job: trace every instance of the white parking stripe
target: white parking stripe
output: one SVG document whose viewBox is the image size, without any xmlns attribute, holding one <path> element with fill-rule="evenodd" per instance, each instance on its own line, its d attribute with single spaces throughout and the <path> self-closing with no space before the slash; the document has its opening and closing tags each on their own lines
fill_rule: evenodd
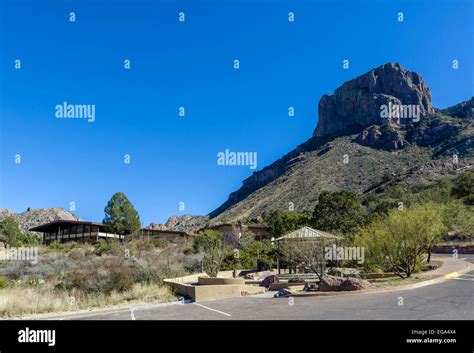
<svg viewBox="0 0 474 353">
<path fill-rule="evenodd" d="M 460 276 L 467 276 L 474 277 L 474 274 L 463 274 Z"/>
<path fill-rule="evenodd" d="M 201 307 L 209 310 L 212 311 L 219 313 L 223 315 L 228 316 L 230 317 L 231 315 L 227 313 L 214 309 L 208 307 L 201 304 L 195 303 L 194 301 L 193 305 L 194 304 Z"/>
<path fill-rule="evenodd" d="M 456 278 L 453 279 L 457 280 L 472 281 L 474 281 L 474 278 L 468 278 L 470 279 L 462 278 L 458 278 L 460 277 Z"/>
<path fill-rule="evenodd" d="M 131 320 L 135 320 L 134 312 L 131 308 L 130 313 L 131 311 Z"/>
</svg>

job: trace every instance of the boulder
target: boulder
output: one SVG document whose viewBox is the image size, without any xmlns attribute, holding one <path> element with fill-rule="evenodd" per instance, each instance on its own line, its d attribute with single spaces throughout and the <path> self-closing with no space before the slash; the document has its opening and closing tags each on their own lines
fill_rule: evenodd
<svg viewBox="0 0 474 353">
<path fill-rule="evenodd" d="M 265 277 L 263 281 L 261 282 L 260 286 L 267 288 L 269 288 L 271 284 L 278 283 L 279 283 L 278 277 L 274 275 L 270 275 L 270 276 Z"/>
<path fill-rule="evenodd" d="M 351 277 L 349 277 L 341 284 L 340 289 L 342 291 L 349 291 L 360 290 L 368 288 L 371 284 L 369 282 L 362 279 Z"/>
<path fill-rule="evenodd" d="M 329 291 L 340 291 L 341 284 L 344 282 L 344 278 L 329 275 L 325 275 L 320 279 L 319 286 L 319 290 L 324 292 Z"/>
<path fill-rule="evenodd" d="M 271 275 L 272 273 L 269 271 L 262 271 L 260 272 L 256 272 L 248 273 L 243 276 L 245 278 L 243 279 L 254 280 L 262 280 Z"/>
<path fill-rule="evenodd" d="M 340 277 L 332 276 L 327 275 L 322 277 L 319 284 L 319 290 L 324 292 L 333 291 L 350 291 L 366 289 L 370 286 L 369 282 L 359 278 L 353 277 L 344 278 Z"/>
<path fill-rule="evenodd" d="M 291 291 L 285 288 L 280 289 L 277 293 L 275 293 L 274 297 L 288 297 L 292 296 L 292 295 Z"/>
</svg>

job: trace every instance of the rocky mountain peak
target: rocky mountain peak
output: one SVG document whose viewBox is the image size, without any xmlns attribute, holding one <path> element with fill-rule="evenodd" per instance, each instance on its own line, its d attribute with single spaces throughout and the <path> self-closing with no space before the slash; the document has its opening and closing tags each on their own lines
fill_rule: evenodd
<svg viewBox="0 0 474 353">
<path fill-rule="evenodd" d="M 335 91 L 333 95 L 324 95 L 320 100 L 318 110 L 319 116 L 318 125 L 312 136 L 325 136 L 334 134 L 344 129 L 356 127 L 362 128 L 374 124 L 384 125 L 397 124 L 401 123 L 400 119 L 395 120 L 383 118 L 381 114 L 381 106 L 404 106 L 416 108 L 420 116 L 424 116 L 428 113 L 434 113 L 431 101 L 431 93 L 421 75 L 407 70 L 397 63 L 388 63 L 374 69 L 352 80 L 345 83 Z"/>
<path fill-rule="evenodd" d="M 208 222 L 209 218 L 206 216 L 197 216 L 189 214 L 178 216 L 170 216 L 165 224 L 156 223 L 152 223 L 146 228 L 157 230 L 173 230 L 178 231 L 193 232 L 201 228 Z"/>
<path fill-rule="evenodd" d="M 51 222 L 58 220 L 83 220 L 70 212 L 62 208 L 33 208 L 29 207 L 26 211 L 19 213 L 14 213 L 13 211 L 6 209 L 0 209 L 0 220 L 2 220 L 9 217 L 13 217 L 19 225 L 20 229 L 24 232 L 28 232 L 30 228 L 43 224 Z"/>
</svg>

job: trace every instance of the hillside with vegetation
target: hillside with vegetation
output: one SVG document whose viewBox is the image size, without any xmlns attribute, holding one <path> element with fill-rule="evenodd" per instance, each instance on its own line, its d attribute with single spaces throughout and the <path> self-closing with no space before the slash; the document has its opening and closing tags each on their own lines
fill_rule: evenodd
<svg viewBox="0 0 474 353">
<path fill-rule="evenodd" d="M 442 111 L 431 106 L 431 92 L 419 74 L 406 70 L 398 64 L 386 64 L 344 84 L 331 95 L 324 95 L 320 101 L 318 126 L 311 138 L 275 162 L 244 180 L 241 188 L 231 194 L 226 202 L 210 213 L 212 224 L 222 221 L 251 220 L 275 208 L 282 210 L 310 211 L 316 205 L 319 193 L 323 191 L 351 190 L 363 195 L 381 187 L 397 184 L 405 186 L 434 181 L 440 178 L 453 178 L 461 172 L 474 167 L 474 119 L 472 110 L 473 98 Z M 419 119 L 385 119 L 381 117 L 379 105 L 389 102 L 408 105 L 417 103 L 421 107 Z"/>
</svg>

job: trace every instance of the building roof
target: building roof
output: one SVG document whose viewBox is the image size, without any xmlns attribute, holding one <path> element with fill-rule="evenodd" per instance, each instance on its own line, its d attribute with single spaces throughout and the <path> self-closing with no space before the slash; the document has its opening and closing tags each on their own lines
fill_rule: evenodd
<svg viewBox="0 0 474 353">
<path fill-rule="evenodd" d="M 46 232 L 51 230 L 55 230 L 58 226 L 64 226 L 85 225 L 92 225 L 97 226 L 102 229 L 105 228 L 105 225 L 101 223 L 84 221 L 74 220 L 56 220 L 51 222 L 30 228 L 29 231 Z"/>
<path fill-rule="evenodd" d="M 276 239 L 276 241 L 290 239 L 322 239 L 320 238 L 329 239 L 343 239 L 343 237 L 335 235 L 305 226 L 305 227 L 302 228 L 289 233 L 281 237 Z"/>
</svg>

